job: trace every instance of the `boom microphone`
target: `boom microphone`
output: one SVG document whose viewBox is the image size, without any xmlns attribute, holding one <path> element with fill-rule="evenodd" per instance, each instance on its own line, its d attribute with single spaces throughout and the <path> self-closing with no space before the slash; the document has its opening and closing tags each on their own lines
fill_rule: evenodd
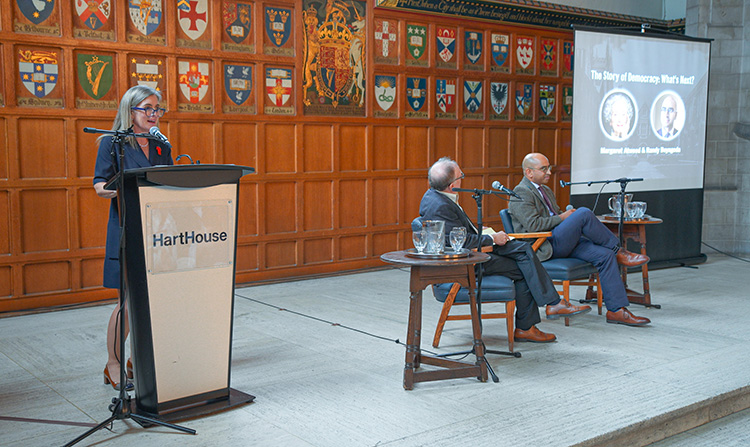
<svg viewBox="0 0 750 447">
<path fill-rule="evenodd" d="M 171 150 L 172 146 L 165 135 L 162 134 L 157 126 L 154 126 L 149 129 L 149 134 L 154 137 L 160 142 L 166 146 Z"/>
<path fill-rule="evenodd" d="M 494 181 L 491 186 L 495 189 L 503 192 L 507 194 L 516 198 L 521 199 L 521 198 L 518 194 L 502 185 L 499 181 Z"/>
</svg>

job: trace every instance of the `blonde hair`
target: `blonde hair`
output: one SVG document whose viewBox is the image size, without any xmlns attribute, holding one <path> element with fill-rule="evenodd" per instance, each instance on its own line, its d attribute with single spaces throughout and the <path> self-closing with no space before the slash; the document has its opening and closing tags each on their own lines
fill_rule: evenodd
<svg viewBox="0 0 750 447">
<path fill-rule="evenodd" d="M 155 89 L 151 87 L 143 85 L 136 85 L 127 90 L 123 96 L 119 104 L 117 113 L 111 130 L 116 131 L 129 129 L 133 125 L 131 113 L 133 107 L 135 107 L 147 98 L 155 95 L 160 102 L 162 98 L 161 93 Z M 127 137 L 127 142 L 133 147 L 138 147 L 134 137 Z M 104 134 L 98 138 L 103 138 Z"/>
</svg>

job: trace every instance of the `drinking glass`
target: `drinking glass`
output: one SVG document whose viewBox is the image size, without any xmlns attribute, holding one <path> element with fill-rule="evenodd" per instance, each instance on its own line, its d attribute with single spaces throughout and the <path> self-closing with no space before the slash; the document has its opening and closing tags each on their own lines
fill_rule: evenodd
<svg viewBox="0 0 750 447">
<path fill-rule="evenodd" d="M 426 233 L 423 229 L 419 231 L 414 231 L 412 235 L 412 239 L 416 250 L 419 253 L 423 253 L 427 242 Z"/>
<path fill-rule="evenodd" d="M 465 227 L 454 227 L 450 233 L 450 243 L 452 247 L 454 252 L 459 252 L 463 246 L 466 239 L 467 231 Z"/>
</svg>

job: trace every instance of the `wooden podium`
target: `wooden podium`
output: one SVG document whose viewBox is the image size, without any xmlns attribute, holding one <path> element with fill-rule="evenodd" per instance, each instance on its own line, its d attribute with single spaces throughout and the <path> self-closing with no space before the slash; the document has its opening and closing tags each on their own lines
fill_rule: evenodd
<svg viewBox="0 0 750 447">
<path fill-rule="evenodd" d="M 237 216 L 240 177 L 255 170 L 241 165 L 191 165 L 161 166 L 124 171 L 125 226 L 126 240 L 125 285 L 129 312 L 136 398 L 132 412 L 163 420 L 177 420 L 217 411 L 252 401 L 254 396 L 230 388 L 230 373 L 235 275 Z"/>
</svg>

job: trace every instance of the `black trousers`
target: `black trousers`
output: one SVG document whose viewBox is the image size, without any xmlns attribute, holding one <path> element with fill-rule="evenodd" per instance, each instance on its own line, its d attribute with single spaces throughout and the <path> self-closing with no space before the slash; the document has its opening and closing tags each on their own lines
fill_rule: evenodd
<svg viewBox="0 0 750 447">
<path fill-rule="evenodd" d="M 515 323 L 516 327 L 522 330 L 527 330 L 541 321 L 538 307 L 558 303 L 560 299 L 552 281 L 528 242 L 512 240 L 502 246 L 494 246 L 490 255 L 491 259 L 477 267 L 483 269 L 483 275 L 503 275 L 514 281 L 516 296 L 516 308 Z"/>
</svg>

